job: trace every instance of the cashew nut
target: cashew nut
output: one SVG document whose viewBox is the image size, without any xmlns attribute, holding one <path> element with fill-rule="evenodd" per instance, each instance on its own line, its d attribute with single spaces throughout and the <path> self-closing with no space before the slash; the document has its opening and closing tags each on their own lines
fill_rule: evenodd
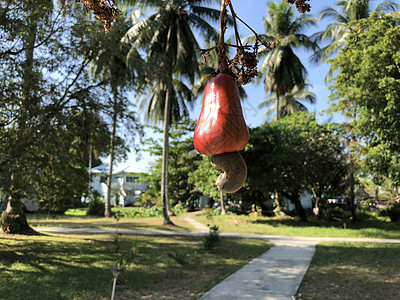
<svg viewBox="0 0 400 300">
<path fill-rule="evenodd" d="M 239 190 L 244 184 L 247 177 L 247 167 L 245 162 L 241 155 L 237 152 L 233 152 L 229 153 L 224 153 L 212 156 L 211 159 L 211 163 L 213 168 L 221 172 L 219 176 L 216 181 L 216 184 L 220 191 L 227 193 L 233 193 Z"/>
</svg>

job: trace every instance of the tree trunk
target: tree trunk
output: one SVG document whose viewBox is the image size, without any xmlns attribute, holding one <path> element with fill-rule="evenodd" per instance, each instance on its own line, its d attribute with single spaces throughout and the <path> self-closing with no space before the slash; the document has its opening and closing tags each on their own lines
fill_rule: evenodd
<svg viewBox="0 0 400 300">
<path fill-rule="evenodd" d="M 116 94 L 114 94 L 113 112 L 112 121 L 112 131 L 110 141 L 110 154 L 109 171 L 107 181 L 107 193 L 105 201 L 105 209 L 104 216 L 107 217 L 112 217 L 111 204 L 112 177 L 114 158 L 114 149 L 115 137 L 117 122 L 118 110 L 117 105 L 118 107 L 118 102 L 117 104 L 118 99 Z"/>
<path fill-rule="evenodd" d="M 21 201 L 20 192 L 18 192 L 18 187 L 20 184 L 20 180 L 18 180 L 14 174 L 11 177 L 12 184 L 6 210 L 2 213 L 1 218 L 1 228 L 3 232 L 8 233 L 14 234 L 33 233 L 33 229 L 28 225 L 27 219 L 23 211 L 23 206 Z M 17 187 L 16 191 L 14 186 L 15 184 Z"/>
<path fill-rule="evenodd" d="M 224 192 L 220 191 L 220 199 L 221 211 L 221 215 L 226 215 L 225 205 L 224 202 L 224 198 L 223 193 Z"/>
<path fill-rule="evenodd" d="M 295 208 L 300 217 L 301 221 L 307 222 L 308 221 L 306 213 L 303 207 L 299 198 L 297 197 L 293 197 L 295 198 L 290 199 L 295 206 Z"/>
<path fill-rule="evenodd" d="M 281 192 L 284 196 L 290 200 L 295 206 L 295 209 L 299 216 L 301 220 L 302 221 L 306 222 L 308 221 L 306 213 L 304 209 L 298 196 L 296 195 L 292 195 L 285 192 Z"/>
<path fill-rule="evenodd" d="M 92 148 L 90 144 L 89 142 L 89 158 L 88 167 L 89 171 L 88 178 L 89 176 L 88 185 L 87 197 L 89 201 L 92 199 L 92 189 L 91 185 L 92 179 Z"/>
<path fill-rule="evenodd" d="M 170 224 L 174 225 L 170 218 L 171 213 L 170 208 L 168 190 L 168 170 L 169 148 L 169 138 L 170 116 L 170 108 L 171 104 L 170 97 L 170 88 L 168 85 L 166 93 L 164 113 L 164 122 L 163 143 L 162 164 L 161 187 L 161 198 L 163 210 L 164 225 Z"/>
<path fill-rule="evenodd" d="M 351 145 L 354 143 L 354 139 L 352 135 L 351 137 L 351 141 L 349 155 L 350 168 L 349 189 L 349 204 L 352 216 L 352 222 L 358 221 L 357 220 L 356 210 L 355 203 L 355 199 L 354 188 L 355 184 L 354 173 L 354 168 L 355 162 L 353 159 L 352 149 Z"/>
<path fill-rule="evenodd" d="M 316 192 L 315 188 L 312 188 L 312 192 L 315 200 L 315 205 L 313 211 L 314 215 L 318 217 L 320 217 L 320 208 L 321 196 L 321 192 Z M 320 191 L 319 187 L 318 190 L 319 191 Z"/>
<path fill-rule="evenodd" d="M 24 41 L 25 57 L 25 61 L 23 69 L 23 91 L 21 105 L 18 118 L 18 124 L 16 130 L 16 139 L 14 153 L 14 170 L 11 175 L 11 185 L 10 187 L 8 201 L 6 210 L 1 214 L 1 227 L 4 232 L 9 233 L 18 233 L 33 232 L 28 223 L 23 210 L 23 206 L 21 201 L 22 187 L 21 169 L 20 160 L 25 154 L 26 150 L 23 144 L 24 142 L 24 134 L 27 129 L 27 123 L 28 113 L 31 107 L 35 105 L 33 97 L 34 75 L 33 69 L 34 65 L 34 51 L 37 35 L 37 20 L 33 11 L 27 19 L 29 26 L 29 33 Z"/>
<path fill-rule="evenodd" d="M 349 188 L 349 204 L 352 216 L 352 220 L 354 223 L 357 219 L 357 217 L 355 208 L 355 204 L 354 185 L 355 185 L 354 178 L 354 174 L 353 170 L 350 171 Z"/>
<path fill-rule="evenodd" d="M 275 105 L 275 121 L 278 121 L 280 117 L 279 114 L 279 95 L 277 92 L 276 96 Z"/>
<path fill-rule="evenodd" d="M 315 197 L 315 206 L 313 211 L 315 216 L 319 217 L 320 215 L 320 197 Z"/>
</svg>

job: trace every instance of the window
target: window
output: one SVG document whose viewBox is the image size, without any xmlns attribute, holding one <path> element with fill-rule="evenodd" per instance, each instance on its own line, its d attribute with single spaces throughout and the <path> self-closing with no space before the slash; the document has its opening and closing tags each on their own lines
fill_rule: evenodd
<svg viewBox="0 0 400 300">
<path fill-rule="evenodd" d="M 100 179 L 101 184 L 102 183 L 106 183 L 107 179 L 107 177 L 105 176 L 101 176 Z"/>
<path fill-rule="evenodd" d="M 136 180 L 140 178 L 137 176 L 127 176 L 126 178 L 126 182 L 134 183 L 135 181 Z"/>
</svg>

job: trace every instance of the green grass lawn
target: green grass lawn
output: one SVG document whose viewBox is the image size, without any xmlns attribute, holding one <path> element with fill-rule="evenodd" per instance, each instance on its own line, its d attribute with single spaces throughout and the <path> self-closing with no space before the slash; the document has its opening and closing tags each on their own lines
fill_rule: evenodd
<svg viewBox="0 0 400 300">
<path fill-rule="evenodd" d="M 188 231 L 193 231 L 193 227 L 182 218 L 176 217 L 171 217 L 171 219 L 176 226 L 167 225 L 163 225 L 163 219 L 159 217 L 149 218 L 121 218 L 118 222 L 114 219 L 110 218 L 76 215 L 73 216 L 69 215 L 57 215 L 32 213 L 33 214 L 27 214 L 28 221 L 31 227 L 54 227 L 77 228 L 99 228 L 114 229 L 118 226 L 119 229 L 146 230 L 165 230 Z"/>
<path fill-rule="evenodd" d="M 214 216 L 210 217 L 206 215 L 196 216 L 194 218 L 205 225 L 218 225 L 220 232 L 228 233 L 238 233 L 295 236 L 361 238 L 377 238 L 400 239 L 400 222 L 390 222 L 389 218 L 370 213 L 365 213 L 360 215 L 360 221 L 353 223 L 347 223 L 345 230 L 342 222 L 328 222 L 310 217 L 308 222 L 302 222 L 295 218 L 287 217 L 253 217 L 245 215 L 236 215 Z M 101 228 L 116 229 L 117 223 L 115 219 L 99 217 L 74 215 L 67 216 L 39 214 L 27 214 L 29 223 L 33 227 L 56 227 L 79 228 Z M 163 225 L 163 219 L 160 217 L 144 218 L 129 218 L 123 217 L 118 221 L 118 228 L 125 229 L 152 230 L 165 230 L 194 231 L 194 228 L 181 217 L 171 217 L 176 226 Z"/>
<path fill-rule="evenodd" d="M 364 299 L 374 299 L 396 300 L 400 299 L 400 244 L 364 243 L 332 242 L 325 242 L 316 246 L 316 251 L 309 268 L 300 287 L 299 292 L 301 295 L 298 299 L 308 300 L 311 299 L 339 299 L 343 300 Z"/>
<path fill-rule="evenodd" d="M 302 222 L 296 219 L 288 217 L 254 217 L 242 215 L 231 215 L 206 217 L 206 215 L 196 216 L 195 219 L 205 225 L 210 224 L 219 226 L 220 232 L 229 233 L 240 233 L 274 235 L 301 236 L 320 237 L 369 238 L 377 238 L 400 239 L 400 222 L 396 222 L 392 223 L 388 218 L 380 217 L 375 214 L 360 214 L 361 221 L 353 223 L 347 223 L 345 230 L 342 222 L 329 222 L 318 220 L 310 217 L 308 222 Z"/>
<path fill-rule="evenodd" d="M 0 234 L 0 298 L 11 300 L 27 299 L 32 300 L 78 299 L 89 300 L 110 299 L 113 278 L 110 269 L 115 267 L 114 235 L 50 234 L 35 236 L 8 235 Z M 259 256 L 270 248 L 272 244 L 265 241 L 248 239 L 223 239 L 221 245 L 212 252 L 205 252 L 202 237 L 171 237 L 119 235 L 122 251 L 127 251 L 135 242 L 139 248 L 139 253 L 135 258 L 135 265 L 128 268 L 124 274 L 121 283 L 117 286 L 116 299 L 140 299 L 144 297 L 155 299 L 196 299 L 219 282 L 255 257 Z M 184 258 L 184 265 L 180 264 L 170 257 L 174 252 Z"/>
</svg>

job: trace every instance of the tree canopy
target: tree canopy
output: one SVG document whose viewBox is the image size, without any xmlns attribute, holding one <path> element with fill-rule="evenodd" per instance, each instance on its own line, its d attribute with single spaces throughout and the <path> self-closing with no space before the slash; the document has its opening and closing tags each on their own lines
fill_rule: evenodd
<svg viewBox="0 0 400 300">
<path fill-rule="evenodd" d="M 319 124 L 313 115 L 302 113 L 298 113 L 250 130 L 250 141 L 242 154 L 248 165 L 248 179 L 243 193 L 245 197 L 257 197 L 263 200 L 270 199 L 271 195 L 276 191 L 291 201 L 295 206 L 302 220 L 307 220 L 306 215 L 300 201 L 300 195 L 306 191 L 312 191 L 319 197 L 324 193 L 338 193 L 339 183 L 346 173 L 343 146 L 339 139 L 334 125 Z"/>
<path fill-rule="evenodd" d="M 353 30 L 346 40 L 347 44 L 331 62 L 334 67 L 340 69 L 330 88 L 332 92 L 331 97 L 331 110 L 341 112 L 347 117 L 351 118 L 355 115 L 354 119 L 350 124 L 351 130 L 365 147 L 359 158 L 363 160 L 368 170 L 378 178 L 382 175 L 388 176 L 398 184 L 400 180 L 400 152 L 400 105 L 400 56 L 398 50 L 400 46 L 400 32 L 399 19 L 394 17 L 379 14 L 375 11 L 369 18 L 361 20 L 353 24 Z"/>
</svg>

